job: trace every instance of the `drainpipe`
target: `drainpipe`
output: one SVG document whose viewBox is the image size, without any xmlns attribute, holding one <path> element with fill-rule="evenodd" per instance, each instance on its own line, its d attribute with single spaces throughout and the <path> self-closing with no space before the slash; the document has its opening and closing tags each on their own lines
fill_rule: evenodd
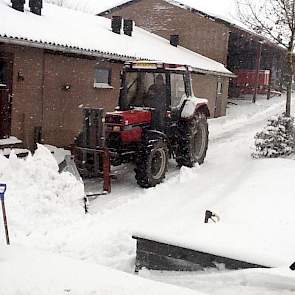
<svg viewBox="0 0 295 295">
<path fill-rule="evenodd" d="M 43 50 L 42 63 L 42 72 L 41 89 L 41 140 L 43 143 L 43 133 L 44 115 L 44 102 L 45 84 L 45 50 Z"/>
</svg>

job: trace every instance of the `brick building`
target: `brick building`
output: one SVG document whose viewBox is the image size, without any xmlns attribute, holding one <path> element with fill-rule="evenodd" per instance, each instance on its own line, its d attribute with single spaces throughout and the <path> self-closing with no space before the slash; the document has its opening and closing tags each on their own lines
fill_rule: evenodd
<svg viewBox="0 0 295 295">
<path fill-rule="evenodd" d="M 216 21 L 205 13 L 186 6 L 179 6 L 180 1 L 152 0 L 133 0 L 108 10 L 99 14 L 101 16 L 105 16 L 110 17 L 114 15 L 119 15 L 125 18 L 129 18 L 134 20 L 137 26 L 144 28 L 146 30 L 159 35 L 167 39 L 173 34 L 178 34 L 180 37 L 180 44 L 185 47 L 193 51 L 215 60 L 226 65 L 230 30 L 226 22 L 222 21 Z"/>
<path fill-rule="evenodd" d="M 260 70 L 269 70 L 271 74 L 270 82 L 274 88 L 278 88 L 282 85 L 285 51 L 281 48 L 262 37 L 248 30 L 237 18 L 231 17 L 229 13 L 222 12 L 213 14 L 208 9 L 208 7 L 217 6 L 216 12 L 220 9 L 221 2 L 215 3 L 209 0 L 207 5 L 203 1 L 175 0 L 127 0 L 122 4 L 102 12 L 100 9 L 100 4 L 95 5 L 96 13 L 101 16 L 111 17 L 117 15 L 135 20 L 137 25 L 151 32 L 159 35 L 167 39 L 173 34 L 179 35 L 181 45 L 193 51 L 215 60 L 227 66 L 230 71 L 238 73 L 240 69 L 247 70 L 256 70 L 258 58 L 257 57 L 260 47 L 261 42 L 263 43 L 259 67 Z M 231 89 L 230 94 L 235 95 L 236 93 Z M 207 6 L 207 10 L 203 8 Z"/>
<path fill-rule="evenodd" d="M 166 40 L 136 27 L 130 36 L 114 33 L 111 29 L 111 21 L 105 18 L 88 15 L 45 4 L 41 16 L 34 14 L 27 10 L 23 12 L 12 9 L 7 0 L 0 0 L 0 139 L 12 135 L 22 140 L 26 147 L 33 148 L 35 141 L 60 146 L 67 146 L 72 143 L 82 126 L 81 107 L 103 107 L 108 111 L 113 110 L 117 104 L 120 90 L 120 74 L 124 61 L 132 59 L 138 59 L 157 60 L 170 63 L 185 64 L 191 66 L 194 72 L 193 77 L 193 84 L 196 96 L 208 98 L 212 116 L 219 116 L 225 114 L 228 81 L 232 74 L 221 64 L 217 62 L 179 46 L 175 48 Z"/>
</svg>

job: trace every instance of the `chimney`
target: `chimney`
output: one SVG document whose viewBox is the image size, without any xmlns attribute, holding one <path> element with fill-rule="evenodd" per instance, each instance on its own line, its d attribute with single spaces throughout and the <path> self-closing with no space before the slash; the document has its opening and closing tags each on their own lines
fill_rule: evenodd
<svg viewBox="0 0 295 295">
<path fill-rule="evenodd" d="M 122 26 L 122 17 L 120 16 L 112 16 L 112 24 L 111 22 L 112 32 L 113 32 L 117 34 L 120 34 Z"/>
<path fill-rule="evenodd" d="M 170 44 L 173 46 L 177 47 L 179 44 L 179 35 L 170 35 Z"/>
<path fill-rule="evenodd" d="M 128 19 L 124 19 L 124 23 L 123 30 L 125 35 L 132 36 L 133 28 L 134 24 L 133 20 Z"/>
<path fill-rule="evenodd" d="M 24 8 L 25 0 L 11 0 L 12 6 L 12 8 L 19 11 L 24 12 Z"/>
<path fill-rule="evenodd" d="M 37 15 L 41 15 L 41 11 L 43 6 L 42 0 L 29 0 L 29 4 L 30 10 L 31 12 Z"/>
</svg>

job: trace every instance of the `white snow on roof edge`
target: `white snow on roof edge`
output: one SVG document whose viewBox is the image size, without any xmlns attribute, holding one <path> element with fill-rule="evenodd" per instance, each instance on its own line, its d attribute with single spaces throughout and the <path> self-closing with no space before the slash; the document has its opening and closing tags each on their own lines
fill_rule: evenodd
<svg viewBox="0 0 295 295">
<path fill-rule="evenodd" d="M 232 74 L 224 65 L 182 47 L 174 47 L 170 45 L 169 41 L 154 34 L 148 32 L 135 26 L 132 38 L 123 34 L 119 35 L 111 32 L 111 24 L 109 19 L 63 8 L 45 3 L 42 12 L 42 16 L 38 16 L 31 13 L 26 9 L 24 13 L 11 9 L 9 0 L 0 0 L 0 37 L 3 42 L 56 50 L 69 51 L 75 53 L 118 59 L 123 61 L 133 59 L 158 60 L 168 63 L 172 63 L 189 65 L 196 71 L 204 72 L 209 74 L 231 76 Z"/>
</svg>

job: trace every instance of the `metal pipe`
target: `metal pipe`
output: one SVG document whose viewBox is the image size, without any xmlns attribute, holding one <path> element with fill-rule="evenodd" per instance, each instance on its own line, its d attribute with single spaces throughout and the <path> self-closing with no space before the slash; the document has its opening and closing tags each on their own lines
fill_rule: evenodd
<svg viewBox="0 0 295 295">
<path fill-rule="evenodd" d="M 8 229 L 7 219 L 5 207 L 4 198 L 1 197 L 2 210 L 4 225 L 5 233 L 6 237 L 6 241 L 7 245 L 10 245 L 10 243 Z"/>
</svg>

